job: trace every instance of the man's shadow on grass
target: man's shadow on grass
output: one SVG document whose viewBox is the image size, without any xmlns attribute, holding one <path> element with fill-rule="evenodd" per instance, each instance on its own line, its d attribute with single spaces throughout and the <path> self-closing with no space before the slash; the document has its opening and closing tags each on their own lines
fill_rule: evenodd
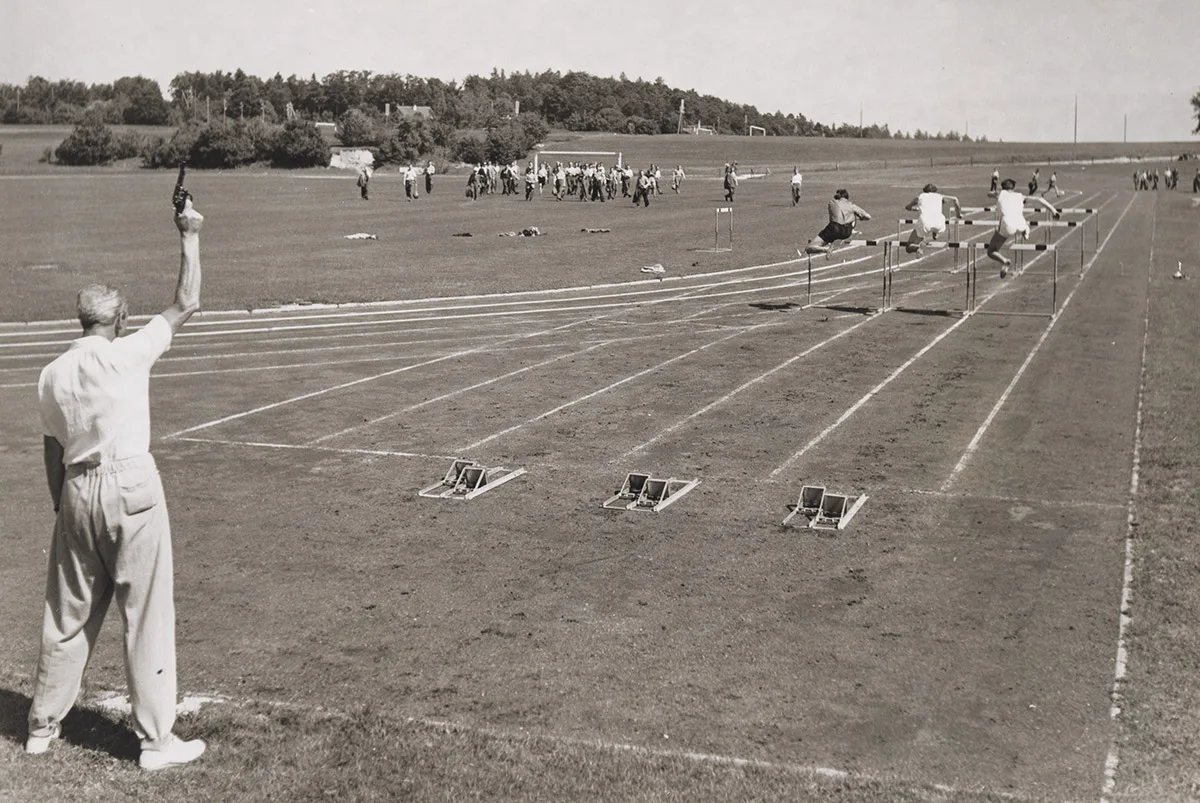
<svg viewBox="0 0 1200 803">
<path fill-rule="evenodd" d="M 62 737 L 65 742 L 88 749 L 102 751 L 120 760 L 137 761 L 140 751 L 140 742 L 136 735 L 123 724 L 100 712 L 75 706 L 63 721 Z M 28 714 L 32 700 L 24 694 L 0 687 L 0 738 L 16 743 L 23 748 L 28 732 Z"/>
</svg>

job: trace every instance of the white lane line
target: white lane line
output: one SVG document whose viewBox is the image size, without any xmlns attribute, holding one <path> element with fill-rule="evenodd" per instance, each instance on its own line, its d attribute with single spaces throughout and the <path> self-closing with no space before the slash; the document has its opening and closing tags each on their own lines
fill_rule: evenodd
<svg viewBox="0 0 1200 803">
<path fill-rule="evenodd" d="M 1136 198 L 1134 195 L 1082 271 L 1079 280 L 1068 294 L 1059 308 L 1059 314 L 1053 317 L 1004 391 L 980 426 L 957 463 L 940 487 L 941 491 L 948 491 L 954 484 L 976 452 L 984 436 L 1016 386 L 1050 334 L 1082 284 L 1082 279 L 1090 270 L 1119 226 Z"/>
<path fill-rule="evenodd" d="M 445 460 L 456 460 L 457 456 L 398 451 L 325 447 L 300 444 L 287 444 L 270 442 L 244 441 L 186 436 L 180 436 L 173 439 L 178 441 L 203 444 L 287 450 L 310 450 L 334 453 L 379 456 Z"/>
<path fill-rule="evenodd" d="M 629 457 L 647 448 L 676 430 L 716 407 L 728 401 L 736 395 L 762 381 L 788 366 L 867 324 L 878 315 L 872 315 L 791 357 L 756 377 L 746 382 L 719 398 L 663 429 L 648 440 L 630 449 L 618 458 L 613 458 L 610 463 Z"/>
<path fill-rule="evenodd" d="M 491 347 L 484 345 L 453 352 L 396 369 L 360 378 L 257 407 L 199 424 L 165 435 L 162 439 L 166 440 L 266 411 L 281 407 L 336 391 L 366 383 L 448 360 L 486 351 Z M 549 330 L 543 330 L 517 335 L 499 344 L 500 345 L 540 336 L 576 326 L 589 319 L 579 319 Z"/>
<path fill-rule="evenodd" d="M 508 372 L 468 386 L 462 387 L 356 425 L 306 441 L 304 445 L 312 445 L 345 435 L 360 429 L 376 425 L 397 416 L 416 411 L 424 407 L 442 402 L 464 393 L 494 384 L 530 371 L 545 367 L 561 360 L 585 354 L 591 351 L 612 345 L 612 341 L 606 341 L 573 352 L 560 354 L 538 363 Z"/>
<path fill-rule="evenodd" d="M 612 390 L 620 386 L 712 347 L 737 337 L 762 329 L 780 325 L 774 322 L 751 326 L 677 355 L 610 384 L 604 387 L 548 410 L 524 422 L 509 427 L 459 449 L 459 453 L 467 453 L 489 442 L 583 402 Z"/>
<path fill-rule="evenodd" d="M 496 347 L 569 329 L 602 320 L 612 314 L 608 313 L 573 320 L 555 327 L 516 335 L 493 345 L 484 345 L 451 353 L 437 358 L 423 361 L 412 365 L 362 378 L 268 404 L 200 424 L 163 436 L 164 440 L 204 429 L 261 412 L 281 407 L 343 389 L 451 359 L 492 350 Z M 685 293 L 681 293 L 677 298 L 658 301 L 653 303 L 663 303 L 674 300 L 685 300 L 690 297 Z"/>
<path fill-rule="evenodd" d="M 1148 262 L 1148 285 L 1144 316 L 1144 327 L 1135 426 L 1124 551 L 1125 551 L 1114 676 L 1110 694 L 1110 717 L 1115 726 L 1105 763 L 1101 803 L 1108 803 L 1116 785 L 1116 776 L 1120 762 L 1120 716 L 1123 710 L 1128 656 L 1128 631 L 1132 621 L 1132 590 L 1134 566 L 1134 531 L 1138 518 L 1138 497 L 1140 481 L 1140 457 L 1142 449 L 1143 419 L 1145 396 L 1151 296 L 1156 235 L 1157 200 L 1152 214 L 1150 256 Z"/>
</svg>

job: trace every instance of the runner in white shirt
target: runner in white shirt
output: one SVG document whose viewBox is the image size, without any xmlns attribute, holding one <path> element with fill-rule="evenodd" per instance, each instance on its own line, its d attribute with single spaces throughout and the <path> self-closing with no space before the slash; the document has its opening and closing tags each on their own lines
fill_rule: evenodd
<svg viewBox="0 0 1200 803">
<path fill-rule="evenodd" d="M 798 167 L 795 166 L 793 175 L 791 178 L 791 184 L 792 206 L 797 206 L 800 201 L 802 193 L 802 187 L 803 177 Z"/>
<path fill-rule="evenodd" d="M 922 192 L 904 208 L 908 211 L 918 211 L 918 218 L 906 245 L 906 253 L 919 253 L 921 245 L 928 236 L 935 240 L 946 232 L 947 220 L 944 211 L 944 202 L 948 201 L 952 204 L 955 217 L 961 217 L 961 208 L 957 196 L 945 195 L 938 192 L 936 185 L 930 183 L 925 185 Z"/>
<path fill-rule="evenodd" d="M 1026 201 L 1031 201 L 1045 207 L 1057 219 L 1061 214 L 1052 204 L 1037 196 L 1027 196 L 1015 191 L 1016 182 L 1012 179 L 1003 179 L 1000 192 L 988 194 L 997 200 L 999 224 L 997 230 L 985 247 L 987 256 L 1001 265 L 1000 278 L 1006 277 L 1012 261 L 998 252 L 1010 238 L 1018 235 L 1023 239 L 1027 238 L 1030 230 L 1029 224 L 1024 215 L 1024 205 Z"/>
</svg>

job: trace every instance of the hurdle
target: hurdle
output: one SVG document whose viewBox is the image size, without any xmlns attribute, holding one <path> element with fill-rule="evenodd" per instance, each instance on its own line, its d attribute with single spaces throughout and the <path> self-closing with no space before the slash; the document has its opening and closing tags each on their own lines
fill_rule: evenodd
<svg viewBox="0 0 1200 803">
<path fill-rule="evenodd" d="M 867 314 L 873 314 L 886 311 L 890 308 L 891 300 L 891 294 L 890 247 L 895 241 L 884 239 L 878 240 L 852 240 L 846 241 L 848 246 L 860 246 L 866 244 L 884 246 L 883 263 L 883 282 L 881 303 L 879 307 L 865 306 L 851 306 L 843 304 L 812 304 L 812 254 L 803 249 L 797 249 L 797 254 L 806 258 L 807 264 L 807 302 L 802 309 L 817 308 L 844 310 L 850 309 Z M 825 252 L 826 260 L 830 258 L 830 252 Z"/>
<path fill-rule="evenodd" d="M 1028 220 L 1030 228 L 1043 229 L 1046 234 L 1044 242 L 1049 243 L 1049 229 L 1054 228 L 1081 229 L 1079 255 L 1080 253 L 1079 275 L 1082 275 L 1086 259 L 1085 237 L 1086 221 L 1071 221 L 1053 220 L 1049 212 L 1043 210 L 1046 216 L 1044 220 Z M 993 219 L 978 219 L 948 218 L 946 222 L 954 228 L 949 235 L 956 241 L 959 237 L 959 226 L 997 228 L 1000 222 Z M 901 226 L 918 224 L 919 219 L 897 219 L 897 237 L 901 240 Z M 1099 222 L 1095 227 L 1098 244 Z M 956 269 L 958 265 L 956 249 L 954 264 Z M 988 210 L 992 207 L 979 207 L 974 209 Z M 1023 256 L 1021 262 L 1018 267 L 1023 267 Z M 1079 211 L 1096 211 L 1080 209 Z M 922 247 L 930 244 L 925 242 Z M 907 242 L 902 240 L 902 245 Z M 964 212 L 969 210 L 964 208 Z"/>
<path fill-rule="evenodd" d="M 1022 253 L 1028 251 L 1053 252 L 1053 268 L 1046 274 L 1029 274 L 1034 275 L 1050 275 L 1052 279 L 1051 308 L 1049 313 L 1034 312 L 978 310 L 976 300 L 978 252 L 987 250 L 988 244 L 983 242 L 949 241 L 933 241 L 922 244 L 926 248 L 941 248 L 967 251 L 967 265 L 966 298 L 963 310 L 944 309 L 938 310 L 891 306 L 891 275 L 898 270 L 900 248 L 895 246 L 904 244 L 888 239 L 870 240 L 850 240 L 851 245 L 883 248 L 885 260 L 885 304 L 883 311 L 890 309 L 915 312 L 961 313 L 964 317 L 973 314 L 1042 317 L 1054 318 L 1057 313 L 1058 249 L 1054 243 L 1033 244 L 1029 243 L 1017 243 L 1006 246 L 1007 250 Z M 914 272 L 935 273 L 952 273 L 956 271 L 929 269 L 903 269 Z M 896 253 L 896 267 L 892 265 L 891 256 Z"/>
<path fill-rule="evenodd" d="M 711 252 L 729 252 L 733 251 L 734 232 L 733 206 L 715 207 L 714 232 L 714 245 Z M 721 236 L 722 232 L 721 219 L 722 214 L 728 214 L 726 231 L 728 239 L 728 247 L 722 247 L 721 242 Z"/>
</svg>

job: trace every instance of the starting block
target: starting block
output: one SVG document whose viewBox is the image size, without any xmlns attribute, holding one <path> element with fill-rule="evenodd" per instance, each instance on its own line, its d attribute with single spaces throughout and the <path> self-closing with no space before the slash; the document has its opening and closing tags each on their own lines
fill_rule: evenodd
<svg viewBox="0 0 1200 803">
<path fill-rule="evenodd" d="M 657 479 L 643 473 L 628 473 L 620 489 L 611 497 L 602 503 L 603 508 L 615 510 L 633 510 L 659 512 L 683 496 L 699 484 L 699 479 L 685 480 L 678 480 L 674 478 Z"/>
<path fill-rule="evenodd" d="M 843 530 L 869 497 L 865 495 L 855 496 L 827 492 L 823 486 L 803 486 L 797 503 L 781 524 L 787 526 L 796 515 L 803 514 L 809 518 L 808 528 Z"/>
<path fill-rule="evenodd" d="M 512 469 L 500 466 L 490 468 L 471 460 L 455 459 L 442 480 L 419 491 L 419 496 L 431 498 L 448 498 L 466 500 L 472 499 L 527 472 L 524 468 Z"/>
</svg>

